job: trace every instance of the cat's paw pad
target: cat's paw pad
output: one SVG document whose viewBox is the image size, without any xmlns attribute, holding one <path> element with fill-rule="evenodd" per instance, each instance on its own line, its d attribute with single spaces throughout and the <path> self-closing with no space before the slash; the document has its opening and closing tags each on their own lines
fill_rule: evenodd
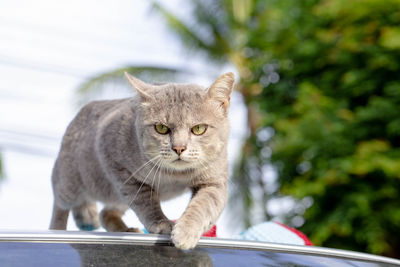
<svg viewBox="0 0 400 267">
<path fill-rule="evenodd" d="M 173 227 L 175 223 L 173 221 L 167 220 L 159 220 L 161 221 L 157 221 L 151 224 L 151 226 L 147 229 L 149 233 L 162 234 L 170 234 L 172 231 Z"/>
<path fill-rule="evenodd" d="M 172 233 L 171 237 L 173 242 L 176 247 L 184 250 L 193 249 L 197 244 L 197 243 L 201 236 L 202 232 L 194 228 L 188 227 L 185 225 L 180 224 L 176 224 L 172 232 Z"/>
</svg>

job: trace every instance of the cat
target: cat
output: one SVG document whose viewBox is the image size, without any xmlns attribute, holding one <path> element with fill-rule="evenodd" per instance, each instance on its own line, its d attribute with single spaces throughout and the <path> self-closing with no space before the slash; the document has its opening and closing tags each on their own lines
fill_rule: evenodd
<svg viewBox="0 0 400 267">
<path fill-rule="evenodd" d="M 120 218 L 128 208 L 133 210 L 149 233 L 170 234 L 175 247 L 186 250 L 195 247 L 201 235 L 213 226 L 226 204 L 228 175 L 227 146 L 229 131 L 228 113 L 234 80 L 234 74 L 229 72 L 221 75 L 208 89 L 197 85 L 172 83 L 154 85 L 146 83 L 125 72 L 126 79 L 137 92 L 133 97 L 117 100 L 94 101 L 83 107 L 69 125 L 63 138 L 62 145 L 53 169 L 52 180 L 54 199 L 50 229 L 65 230 L 70 209 L 78 228 L 82 230 L 93 230 L 102 225 L 107 231 L 126 232 L 142 232 L 136 228 L 129 228 Z M 185 211 L 176 223 L 168 219 L 161 210 L 160 201 L 173 198 L 189 190 L 192 192 L 192 197 Z M 104 203 L 104 208 L 99 215 L 97 211 L 96 201 Z"/>
</svg>

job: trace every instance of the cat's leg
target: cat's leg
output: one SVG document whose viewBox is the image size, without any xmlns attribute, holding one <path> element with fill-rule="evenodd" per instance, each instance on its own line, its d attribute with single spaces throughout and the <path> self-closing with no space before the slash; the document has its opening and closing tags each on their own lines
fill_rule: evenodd
<svg viewBox="0 0 400 267">
<path fill-rule="evenodd" d="M 87 231 L 91 231 L 96 229 L 100 227 L 98 216 L 97 206 L 95 202 L 94 202 L 87 201 L 82 204 L 73 208 L 72 209 L 73 216 L 77 227 L 81 230 Z"/>
<path fill-rule="evenodd" d="M 183 249 L 191 249 L 195 247 L 202 234 L 211 228 L 215 223 L 222 211 L 226 203 L 227 195 L 226 184 L 215 184 L 211 185 L 205 185 L 194 190 L 194 194 L 187 208 L 181 217 L 177 221 L 172 232 L 172 240 L 176 247 Z"/>
<path fill-rule="evenodd" d="M 129 184 L 125 184 L 121 189 L 121 194 L 123 198 L 127 204 L 135 213 L 146 229 L 149 233 L 164 234 L 170 234 L 175 223 L 167 218 L 162 211 L 159 198 L 156 192 L 152 188 L 151 186 L 138 181 L 136 181 Z"/>
<path fill-rule="evenodd" d="M 107 206 L 101 211 L 100 216 L 100 220 L 102 225 L 107 231 L 114 232 L 132 232 L 143 233 L 140 229 L 136 228 L 131 228 L 129 227 L 123 222 L 122 217 L 125 212 L 127 208 L 115 207 Z"/>
<path fill-rule="evenodd" d="M 175 223 L 166 217 L 161 208 L 160 201 L 157 192 L 149 185 L 132 177 L 132 174 L 125 169 L 114 172 L 114 176 L 120 178 L 120 184 L 117 186 L 121 199 L 125 205 L 131 208 L 149 233 L 164 234 L 170 234 Z"/>
<path fill-rule="evenodd" d="M 176 224 L 167 218 L 161 208 L 160 201 L 156 192 L 152 189 L 150 185 L 144 184 L 141 182 L 136 182 L 136 185 L 130 185 L 129 191 L 134 192 L 133 196 L 132 194 L 128 197 L 126 197 L 127 202 L 132 209 L 134 211 L 149 233 L 158 234 L 171 234 L 173 226 Z M 126 190 L 127 186 L 123 189 Z"/>
<path fill-rule="evenodd" d="M 49 229 L 54 230 L 66 230 L 67 223 L 69 214 L 69 209 L 63 209 L 59 207 L 58 207 L 56 203 L 53 204 L 53 209 L 51 221 Z"/>
<path fill-rule="evenodd" d="M 50 225 L 50 229 L 62 230 L 66 230 L 67 223 L 70 209 L 76 206 L 81 204 L 84 200 L 84 196 L 81 185 L 80 178 L 77 168 L 72 167 L 68 164 L 68 160 L 64 160 L 59 157 L 56 161 L 53 169 L 52 178 L 52 182 L 54 201 L 52 217 Z"/>
</svg>

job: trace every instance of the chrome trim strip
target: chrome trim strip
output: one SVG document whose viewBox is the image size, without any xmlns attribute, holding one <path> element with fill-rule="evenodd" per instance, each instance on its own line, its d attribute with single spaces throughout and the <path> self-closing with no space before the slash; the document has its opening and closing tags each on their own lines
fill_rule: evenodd
<svg viewBox="0 0 400 267">
<path fill-rule="evenodd" d="M 125 244 L 148 245 L 157 245 L 172 246 L 170 237 L 165 235 L 145 234 L 121 233 L 95 232 L 73 231 L 41 231 L 29 232 L 11 231 L 7 232 L 3 231 L 0 234 L 0 242 L 30 242 L 63 243 L 83 243 L 106 244 Z M 345 259 L 350 260 L 358 260 L 379 263 L 386 263 L 400 266 L 400 260 L 379 256 L 364 253 L 348 251 L 336 249 L 306 246 L 290 245 L 274 243 L 215 238 L 201 238 L 198 243 L 198 247 L 205 248 L 243 249 L 251 249 L 282 253 L 286 253 L 316 256 L 325 256 Z"/>
</svg>

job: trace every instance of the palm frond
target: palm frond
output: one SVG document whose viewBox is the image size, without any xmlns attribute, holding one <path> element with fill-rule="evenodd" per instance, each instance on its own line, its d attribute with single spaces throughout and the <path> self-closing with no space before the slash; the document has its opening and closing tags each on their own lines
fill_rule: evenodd
<svg viewBox="0 0 400 267">
<path fill-rule="evenodd" d="M 229 44 L 226 42 L 227 38 L 222 38 L 221 33 L 222 32 L 219 26 L 223 24 L 217 21 L 211 12 L 211 8 L 205 8 L 201 2 L 196 1 L 194 9 L 196 10 L 194 16 L 196 16 L 196 25 L 190 25 L 182 20 L 162 6 L 156 2 L 153 2 L 153 7 L 165 20 L 170 30 L 176 34 L 186 46 L 190 50 L 200 50 L 205 52 L 206 57 L 207 56 L 217 63 L 225 60 L 227 55 L 230 51 Z M 203 21 L 204 17 L 207 20 Z"/>
<path fill-rule="evenodd" d="M 128 66 L 120 68 L 114 70 L 98 74 L 88 79 L 78 87 L 78 105 L 82 105 L 92 99 L 96 96 L 101 95 L 104 90 L 111 85 L 114 87 L 121 86 L 129 89 L 128 84 L 124 78 L 124 72 L 127 72 L 145 81 L 148 81 L 152 83 L 157 82 L 172 81 L 176 81 L 178 75 L 185 74 L 189 74 L 188 71 L 174 68 L 167 67 L 151 66 Z"/>
<path fill-rule="evenodd" d="M 226 13 L 225 3 L 217 1 L 206 1 L 194 0 L 195 8 L 195 13 L 197 21 L 202 25 L 206 25 L 208 29 L 211 28 L 210 33 L 212 35 L 213 43 L 213 47 L 216 52 L 221 55 L 226 55 L 231 53 L 231 47 L 230 42 L 232 42 L 233 35 L 232 35 L 231 31 L 233 27 L 228 27 L 228 25 L 234 26 L 229 20 L 229 14 Z"/>
</svg>

